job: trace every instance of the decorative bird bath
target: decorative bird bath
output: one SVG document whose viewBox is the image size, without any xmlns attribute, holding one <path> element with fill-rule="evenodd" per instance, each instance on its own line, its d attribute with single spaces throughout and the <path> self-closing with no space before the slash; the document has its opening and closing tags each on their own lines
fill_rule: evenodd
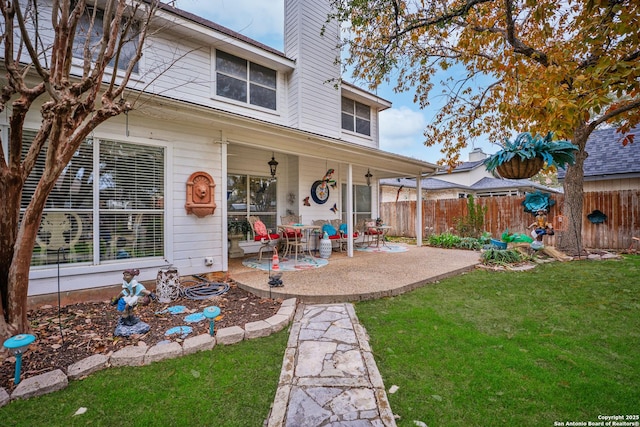
<svg viewBox="0 0 640 427">
<path fill-rule="evenodd" d="M 3 343 L 4 347 L 11 351 L 16 357 L 16 364 L 15 369 L 14 384 L 18 384 L 20 381 L 20 375 L 22 360 L 22 354 L 35 339 L 35 336 L 30 334 L 19 334 L 8 339 Z"/>
<path fill-rule="evenodd" d="M 209 318 L 210 326 L 210 335 L 214 337 L 214 326 L 215 318 L 220 315 L 221 311 L 219 307 L 215 306 L 211 306 L 209 307 L 208 307 L 203 310 L 204 315 L 208 320 Z"/>
</svg>

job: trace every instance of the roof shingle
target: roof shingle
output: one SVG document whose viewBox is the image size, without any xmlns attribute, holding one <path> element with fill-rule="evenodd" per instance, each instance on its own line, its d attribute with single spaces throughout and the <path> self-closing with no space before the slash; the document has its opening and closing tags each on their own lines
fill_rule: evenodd
<svg viewBox="0 0 640 427">
<path fill-rule="evenodd" d="M 594 131 L 589 137 L 586 146 L 586 150 L 588 156 L 584 164 L 584 178 L 603 176 L 606 175 L 636 174 L 640 173 L 640 127 L 636 127 L 629 133 L 635 135 L 635 142 L 627 145 L 623 147 L 622 140 L 625 136 L 616 132 L 616 128 L 611 128 Z M 558 178 L 563 179 L 566 174 L 566 170 L 558 169 Z"/>
</svg>

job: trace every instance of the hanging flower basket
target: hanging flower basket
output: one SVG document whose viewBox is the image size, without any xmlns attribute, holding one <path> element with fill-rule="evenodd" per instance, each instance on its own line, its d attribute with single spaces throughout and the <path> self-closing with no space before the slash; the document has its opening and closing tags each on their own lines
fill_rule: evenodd
<svg viewBox="0 0 640 427">
<path fill-rule="evenodd" d="M 553 135 L 550 131 L 544 138 L 540 135 L 533 136 L 526 132 L 518 135 L 513 142 L 505 140 L 503 148 L 485 160 L 485 168 L 490 172 L 497 171 L 503 178 L 514 179 L 523 179 L 532 177 L 544 167 L 563 167 L 567 164 L 573 165 L 575 161 L 575 152 L 579 147 L 567 141 L 552 141 Z"/>
<path fill-rule="evenodd" d="M 542 169 L 544 162 L 542 158 L 538 157 L 527 159 L 522 159 L 519 157 L 515 157 L 510 160 L 496 167 L 497 172 L 504 178 L 511 179 L 524 179 L 532 177 L 538 173 Z"/>
</svg>

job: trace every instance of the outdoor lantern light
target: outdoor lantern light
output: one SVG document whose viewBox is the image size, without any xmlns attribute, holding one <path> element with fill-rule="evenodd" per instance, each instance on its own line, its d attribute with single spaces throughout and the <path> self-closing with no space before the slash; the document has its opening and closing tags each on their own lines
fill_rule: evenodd
<svg viewBox="0 0 640 427">
<path fill-rule="evenodd" d="M 15 369 L 14 384 L 18 384 L 20 381 L 20 375 L 22 360 L 22 354 L 35 339 L 35 336 L 30 334 L 20 334 L 10 338 L 5 341 L 3 345 L 16 356 L 16 364 Z"/>
<path fill-rule="evenodd" d="M 366 174 L 365 173 L 366 182 L 367 186 L 371 186 L 371 179 L 373 175 L 371 174 L 369 168 Z"/>
<path fill-rule="evenodd" d="M 270 172 L 272 177 L 275 177 L 276 173 L 276 168 L 277 170 L 278 163 L 275 159 L 273 153 L 272 154 L 272 158 L 268 163 L 270 168 Z"/>
</svg>

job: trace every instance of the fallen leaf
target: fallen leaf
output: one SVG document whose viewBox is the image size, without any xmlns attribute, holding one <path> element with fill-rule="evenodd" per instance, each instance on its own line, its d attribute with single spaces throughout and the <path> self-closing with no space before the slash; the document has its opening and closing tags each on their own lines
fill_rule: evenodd
<svg viewBox="0 0 640 427">
<path fill-rule="evenodd" d="M 78 415 L 82 415 L 82 414 L 86 413 L 87 409 L 88 408 L 82 407 L 80 407 L 74 414 L 74 416 Z"/>
</svg>

